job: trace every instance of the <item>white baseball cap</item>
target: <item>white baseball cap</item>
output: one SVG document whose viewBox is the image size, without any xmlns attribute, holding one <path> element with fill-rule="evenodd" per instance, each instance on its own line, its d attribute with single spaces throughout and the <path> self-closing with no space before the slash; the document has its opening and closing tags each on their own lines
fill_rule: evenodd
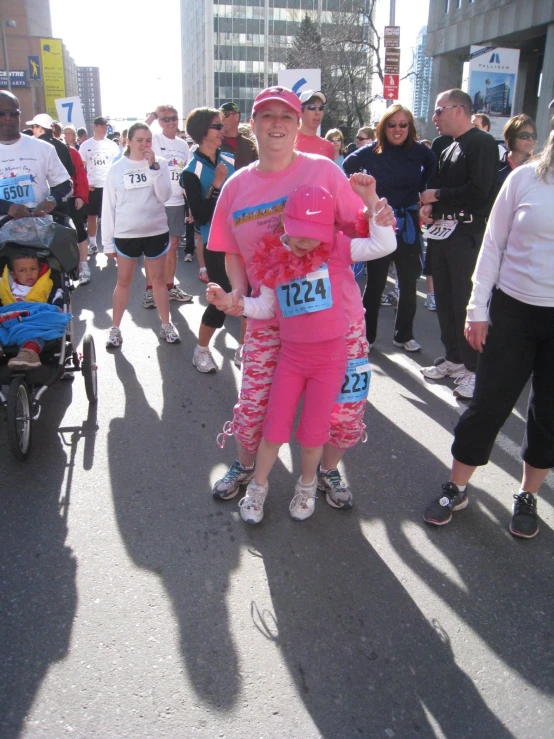
<svg viewBox="0 0 554 739">
<path fill-rule="evenodd" d="M 307 90 L 301 93 L 299 97 L 301 105 L 307 104 L 310 99 L 315 98 L 319 98 L 323 104 L 327 104 L 327 99 L 323 92 L 319 91 Z"/>
<path fill-rule="evenodd" d="M 45 129 L 51 129 L 54 122 L 52 118 L 48 114 L 43 113 L 35 115 L 33 120 L 25 122 L 27 126 L 38 125 Z"/>
</svg>

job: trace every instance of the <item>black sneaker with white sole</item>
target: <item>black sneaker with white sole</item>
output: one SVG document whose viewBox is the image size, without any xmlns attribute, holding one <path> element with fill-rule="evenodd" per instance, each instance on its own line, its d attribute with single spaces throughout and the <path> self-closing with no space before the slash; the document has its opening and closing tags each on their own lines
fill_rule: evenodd
<svg viewBox="0 0 554 739">
<path fill-rule="evenodd" d="M 539 528 L 539 522 L 537 510 L 537 496 L 527 492 L 522 492 L 513 495 L 514 501 L 512 519 L 509 528 L 511 533 L 515 536 L 525 538 L 532 538 L 537 535 Z"/>
<path fill-rule="evenodd" d="M 461 492 L 455 484 L 451 482 L 447 482 L 442 485 L 442 495 L 435 499 L 427 508 L 424 513 L 424 520 L 428 523 L 439 526 L 449 523 L 452 518 L 452 512 L 464 509 L 469 503 L 466 491 Z"/>
</svg>

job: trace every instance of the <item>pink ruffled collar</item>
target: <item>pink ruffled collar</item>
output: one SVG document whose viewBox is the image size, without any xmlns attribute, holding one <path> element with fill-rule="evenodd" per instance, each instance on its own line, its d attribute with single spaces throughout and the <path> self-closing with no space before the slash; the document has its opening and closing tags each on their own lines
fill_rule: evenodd
<svg viewBox="0 0 554 739">
<path fill-rule="evenodd" d="M 255 276 L 265 287 L 274 288 L 295 279 L 304 278 L 308 273 L 318 270 L 328 259 L 333 245 L 323 243 L 311 252 L 302 257 L 296 257 L 282 241 L 280 236 L 272 235 L 264 236 L 262 242 L 258 245 L 252 258 L 252 269 Z"/>
</svg>

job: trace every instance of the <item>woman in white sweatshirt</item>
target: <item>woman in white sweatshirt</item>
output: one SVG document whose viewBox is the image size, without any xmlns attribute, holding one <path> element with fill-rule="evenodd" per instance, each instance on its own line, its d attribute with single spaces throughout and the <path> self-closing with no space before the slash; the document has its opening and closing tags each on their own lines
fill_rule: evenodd
<svg viewBox="0 0 554 739">
<path fill-rule="evenodd" d="M 507 178 L 493 207 L 473 277 L 473 291 L 468 305 L 465 332 L 466 339 L 475 350 L 481 352 L 477 367 L 475 391 L 472 402 L 457 424 L 452 448 L 453 462 L 450 480 L 442 486 L 442 494 L 425 510 L 424 521 L 441 526 L 451 521 L 452 511 L 464 509 L 468 502 L 466 487 L 476 467 L 487 463 L 497 434 L 509 416 L 527 382 L 531 378 L 525 437 L 522 448 L 523 476 L 520 490 L 515 496 L 510 531 L 515 536 L 532 539 L 538 532 L 537 493 L 554 461 L 554 132 L 552 132 L 541 155 L 531 163 L 518 167 Z"/>
<path fill-rule="evenodd" d="M 179 335 L 169 318 L 169 299 L 164 277 L 165 258 L 169 248 L 169 235 L 165 204 L 171 194 L 171 183 L 167 164 L 163 158 L 155 156 L 152 150 L 152 134 L 146 123 L 135 123 L 129 128 L 126 149 L 122 158 L 111 166 L 104 185 L 102 215 L 102 239 L 105 246 L 113 245 L 117 253 L 118 278 L 113 297 L 113 324 L 106 343 L 107 348 L 119 347 L 123 341 L 120 329 L 121 320 L 128 303 L 137 260 L 142 256 L 149 261 L 149 274 L 152 281 L 154 297 L 162 323 L 160 337 L 171 343 L 180 341 Z"/>
</svg>

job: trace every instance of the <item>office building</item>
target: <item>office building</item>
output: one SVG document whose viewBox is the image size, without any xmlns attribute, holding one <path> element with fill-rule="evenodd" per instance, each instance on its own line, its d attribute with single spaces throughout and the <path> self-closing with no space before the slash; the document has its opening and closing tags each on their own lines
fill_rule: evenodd
<svg viewBox="0 0 554 739">
<path fill-rule="evenodd" d="M 548 106 L 554 95 L 554 3 L 550 0 L 528 0 L 524 4 L 518 0 L 430 0 L 427 34 L 427 54 L 433 57 L 433 74 L 430 97 L 429 110 L 433 108 L 437 94 L 444 90 L 461 86 L 463 63 L 469 60 L 470 45 L 520 49 L 520 55 L 514 102 L 514 114 L 524 112 L 534 118 L 538 127 L 539 142 L 545 141 L 550 130 L 549 121 L 551 116 Z M 492 96 L 490 103 L 496 108 L 505 106 L 506 95 L 511 93 L 500 84 L 490 90 L 488 94 Z M 428 136 L 436 133 L 433 125 L 429 123 Z"/>
<path fill-rule="evenodd" d="M 80 96 L 85 122 L 90 135 L 92 132 L 92 124 L 95 118 L 102 115 L 100 85 L 100 72 L 99 67 L 77 67 L 79 98 Z"/>
<path fill-rule="evenodd" d="M 418 34 L 414 55 L 414 70 L 413 89 L 412 112 L 416 120 L 427 121 L 429 111 L 431 82 L 433 59 L 426 56 L 427 28 L 425 25 Z"/>
</svg>

